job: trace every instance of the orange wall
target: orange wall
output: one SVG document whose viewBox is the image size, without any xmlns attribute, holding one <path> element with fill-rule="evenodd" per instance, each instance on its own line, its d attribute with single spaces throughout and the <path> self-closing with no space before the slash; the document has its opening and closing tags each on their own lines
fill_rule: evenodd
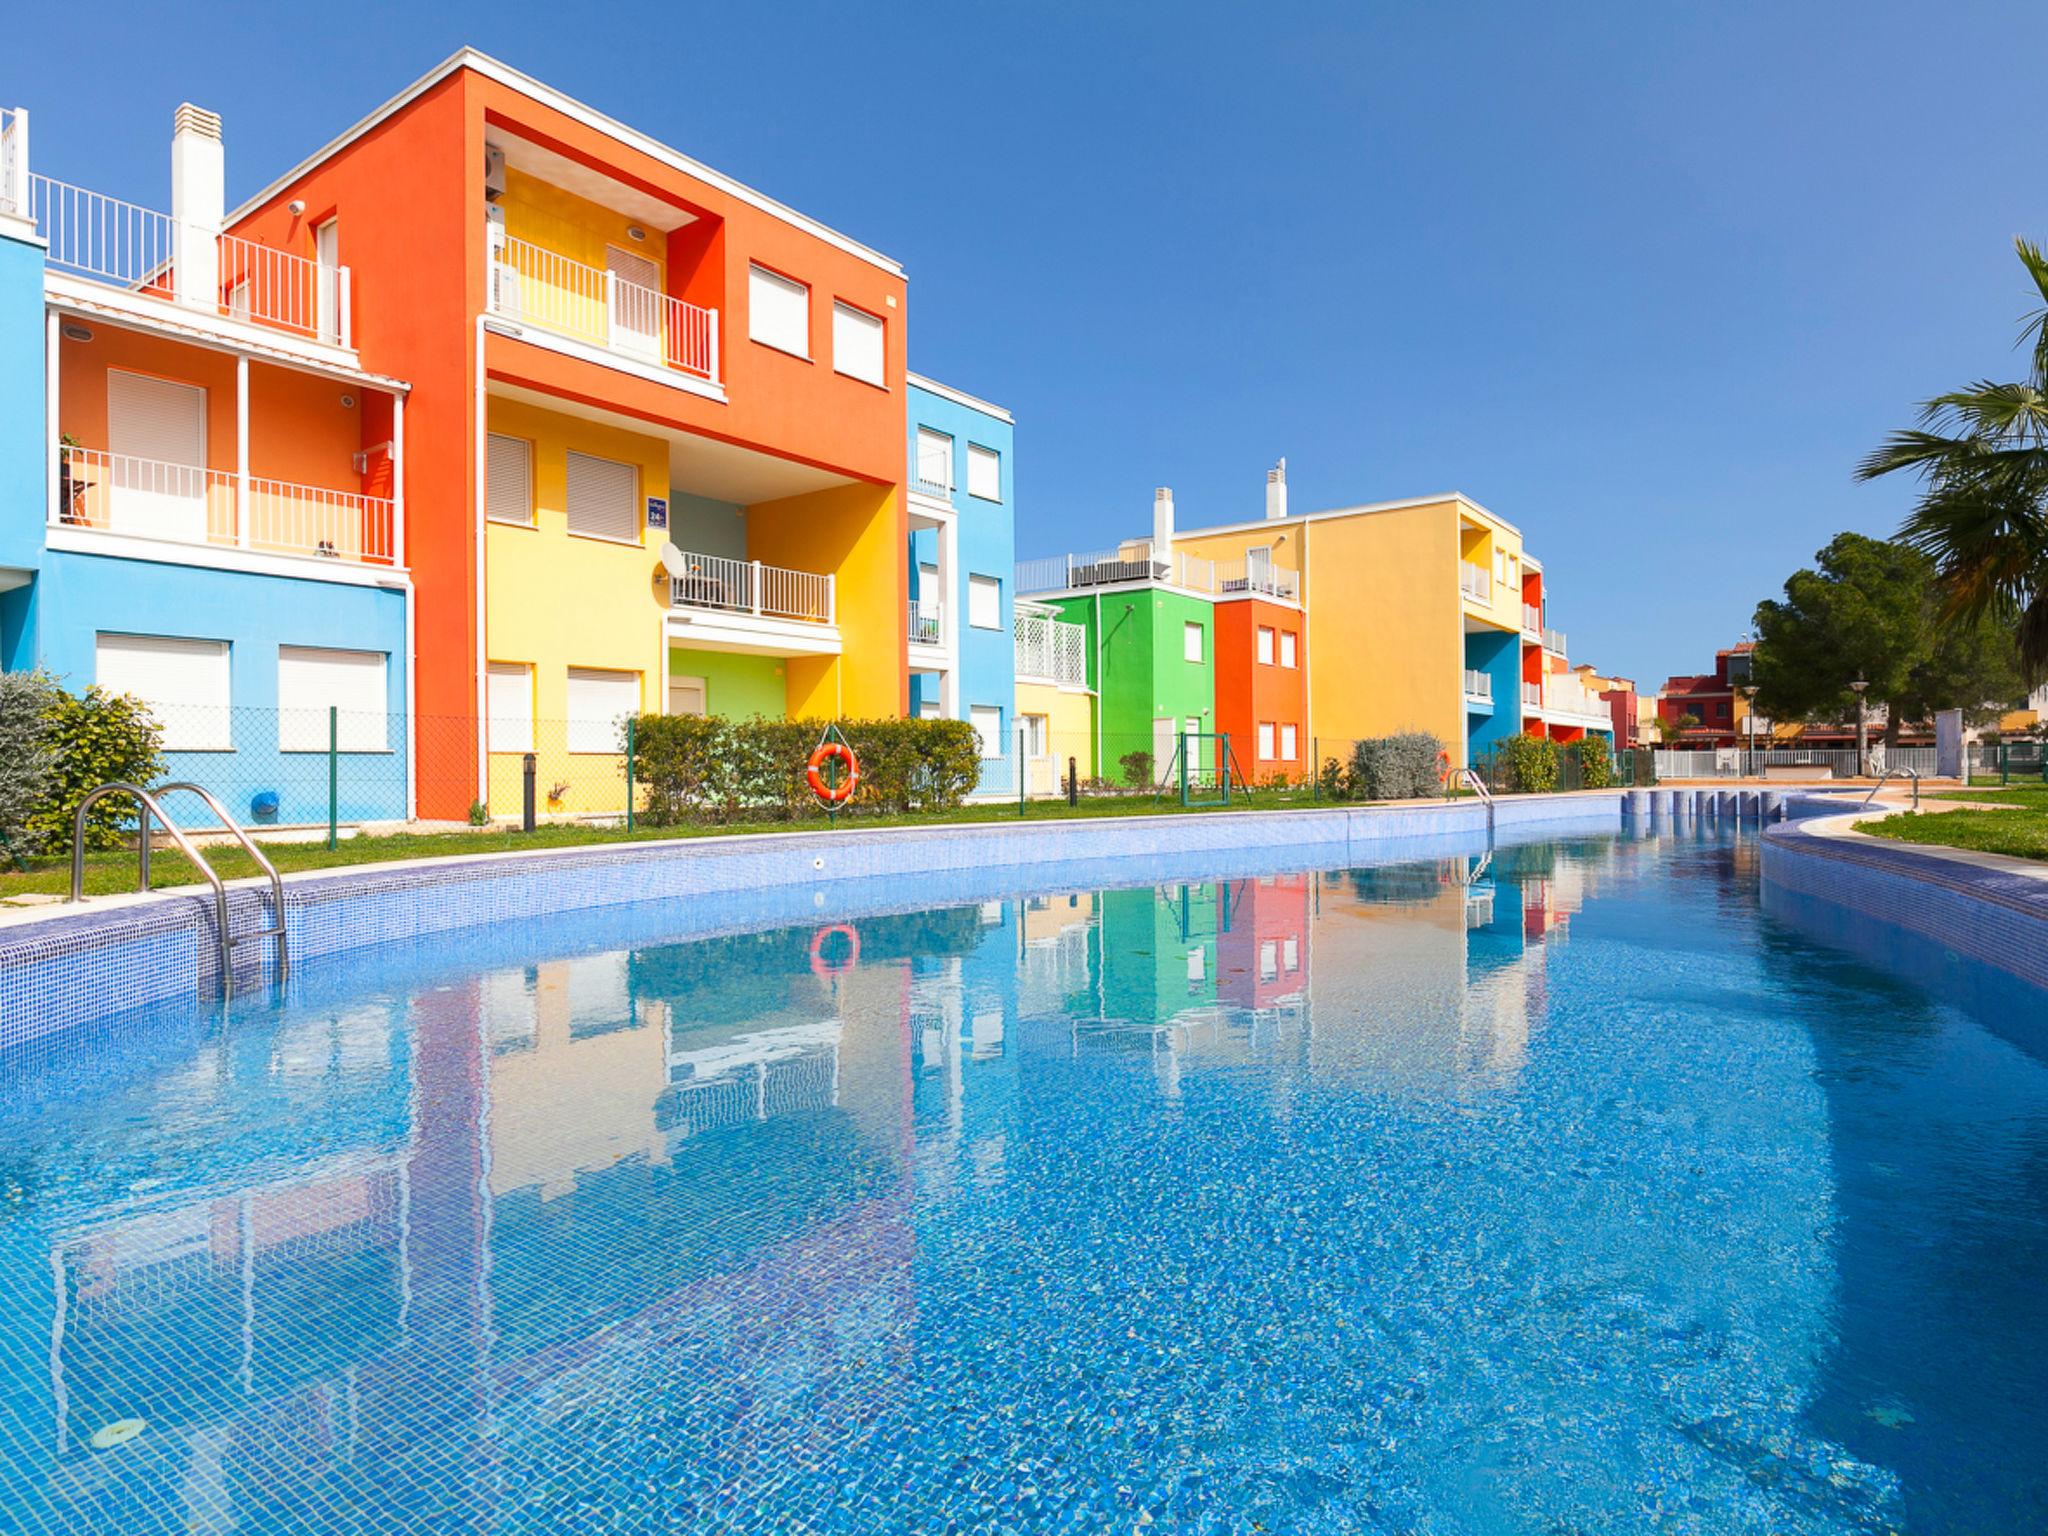
<svg viewBox="0 0 2048 1536">
<path fill-rule="evenodd" d="M 1294 777 L 1306 772 L 1311 750 L 1306 731 L 1307 646 L 1305 617 L 1298 609 L 1253 598 L 1219 600 L 1215 606 L 1215 683 L 1217 728 L 1230 734 L 1234 751 L 1248 776 L 1284 772 Z M 1278 726 L 1292 723 L 1298 732 L 1296 756 L 1262 761 L 1257 757 L 1257 725 L 1263 721 L 1275 724 L 1275 752 L 1280 750 Z M 1297 636 L 1297 666 L 1290 669 L 1278 665 L 1280 631 L 1291 631 Z M 1266 665 L 1257 661 L 1257 629 L 1262 626 L 1275 629 L 1274 662 Z"/>
</svg>

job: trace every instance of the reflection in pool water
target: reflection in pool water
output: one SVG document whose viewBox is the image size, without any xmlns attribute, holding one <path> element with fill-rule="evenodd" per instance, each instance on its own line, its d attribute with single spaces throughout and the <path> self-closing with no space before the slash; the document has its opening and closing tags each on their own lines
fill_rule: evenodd
<svg viewBox="0 0 2048 1536">
<path fill-rule="evenodd" d="M 612 951 L 566 929 L 552 959 L 475 972 L 385 971 L 375 992 L 126 1027 L 8 1071 L 0 1107 L 0 1509 L 27 1531 L 1812 1531 L 2034 1530 L 2048 1518 L 2048 1416 L 2034 1373 L 2048 1330 L 2048 1088 L 2040 995 L 1819 907 L 1756 904 L 1752 845 L 1710 832 L 1531 846 L 1384 868 L 1078 891 Z M 143 1431 L 104 1450 L 93 1436 L 135 1418 Z"/>
</svg>

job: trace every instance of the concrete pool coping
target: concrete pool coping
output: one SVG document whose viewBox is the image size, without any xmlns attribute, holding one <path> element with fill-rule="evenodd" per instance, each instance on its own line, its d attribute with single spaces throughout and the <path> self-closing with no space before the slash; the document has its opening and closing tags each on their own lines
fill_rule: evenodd
<svg viewBox="0 0 2048 1536">
<path fill-rule="evenodd" d="M 868 878 L 903 878 L 963 868 L 1053 869 L 1072 862 L 1177 853 L 1239 854 L 1287 847 L 1316 848 L 1335 863 L 1390 843 L 1487 833 L 1542 828 L 1596 832 L 1621 825 L 1623 790 L 1511 797 L 1487 805 L 1476 798 L 1382 806 L 1332 806 L 1232 814 L 1196 813 L 729 835 L 466 854 L 301 872 L 285 877 L 285 918 L 293 967 L 377 945 L 603 907 Z M 0 918 L 0 1050 L 159 1002 L 216 997 L 220 982 L 213 904 L 207 887 L 91 899 L 87 905 L 25 908 Z M 229 881 L 230 932 L 245 935 L 271 921 L 266 880 Z M 240 992 L 267 982 L 272 945 L 250 941 L 234 952 L 235 987 Z"/>
</svg>

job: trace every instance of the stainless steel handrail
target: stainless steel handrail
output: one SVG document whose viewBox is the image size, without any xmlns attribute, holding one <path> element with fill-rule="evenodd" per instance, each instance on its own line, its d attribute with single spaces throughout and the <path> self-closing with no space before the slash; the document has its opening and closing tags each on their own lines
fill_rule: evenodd
<svg viewBox="0 0 2048 1536">
<path fill-rule="evenodd" d="M 1903 776 L 1911 779 L 1913 795 L 1911 810 L 1916 813 L 1920 810 L 1920 774 L 1910 767 L 1889 768 L 1881 775 L 1864 802 L 1866 808 L 1874 801 L 1877 795 L 1892 778 Z"/>
<path fill-rule="evenodd" d="M 1493 798 L 1480 776 L 1471 767 L 1460 767 L 1452 770 L 1445 778 L 1446 799 L 1453 798 L 1451 791 L 1452 786 L 1462 781 L 1470 786 L 1482 801 L 1491 807 Z"/>
<path fill-rule="evenodd" d="M 276 940 L 276 980 L 283 981 L 288 973 L 285 896 L 280 874 L 272 863 L 210 791 L 191 781 L 174 781 L 159 786 L 156 792 L 159 798 L 182 789 L 199 797 L 239 845 L 257 864 L 269 881 L 272 889 L 275 927 L 266 934 L 261 932 L 245 936 L 251 938 L 273 936 Z"/>
<path fill-rule="evenodd" d="M 151 839 L 150 822 L 152 815 L 161 822 L 181 850 L 212 887 L 215 900 L 217 936 L 223 996 L 231 989 L 231 959 L 227 898 L 224 883 L 181 830 L 171 822 L 149 790 L 131 783 L 116 781 L 99 786 L 84 796 L 75 813 L 69 903 L 78 903 L 83 901 L 84 845 L 87 812 L 100 800 L 114 794 L 132 795 L 140 810 L 140 849 L 138 861 L 139 889 L 149 891 L 148 854 Z"/>
</svg>

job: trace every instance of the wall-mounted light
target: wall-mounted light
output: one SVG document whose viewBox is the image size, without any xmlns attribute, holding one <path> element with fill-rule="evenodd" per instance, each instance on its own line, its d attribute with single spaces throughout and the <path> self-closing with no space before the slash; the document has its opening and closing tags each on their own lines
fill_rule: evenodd
<svg viewBox="0 0 2048 1536">
<path fill-rule="evenodd" d="M 286 206 L 287 213 L 294 218 L 302 217 L 306 209 L 306 203 L 301 199 L 292 199 Z"/>
<path fill-rule="evenodd" d="M 638 225 L 629 225 L 627 231 L 628 237 L 637 242 L 646 240 L 646 231 Z"/>
<path fill-rule="evenodd" d="M 345 409 L 352 409 L 356 403 L 355 397 L 351 394 L 345 393 L 340 396 L 340 404 Z"/>
<path fill-rule="evenodd" d="M 66 322 L 61 327 L 61 334 L 66 339 L 81 343 L 93 341 L 94 334 L 91 329 L 81 324 Z"/>
</svg>

